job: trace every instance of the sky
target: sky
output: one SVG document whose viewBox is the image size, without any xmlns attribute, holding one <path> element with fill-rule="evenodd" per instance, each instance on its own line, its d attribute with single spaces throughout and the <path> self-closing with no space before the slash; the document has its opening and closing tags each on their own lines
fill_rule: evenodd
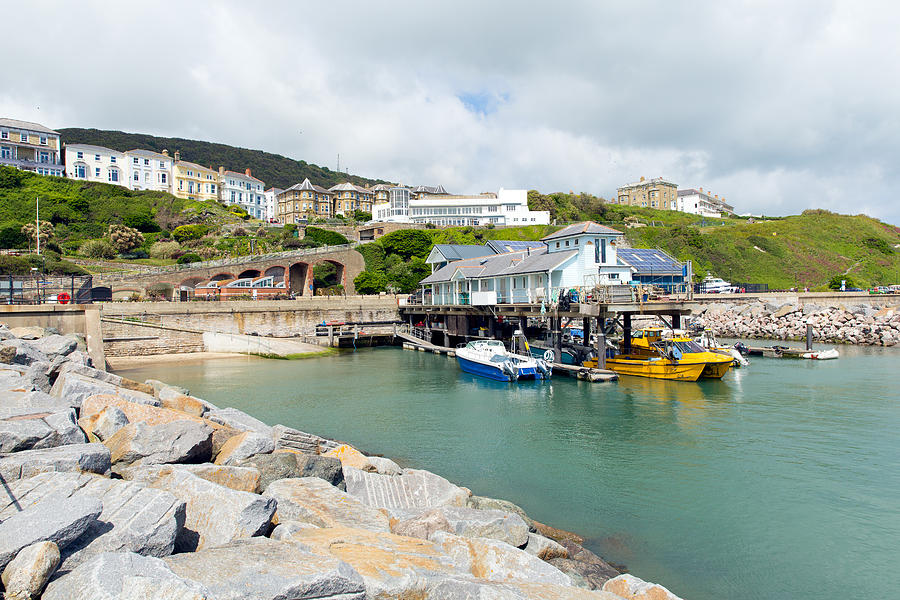
<svg viewBox="0 0 900 600">
<path fill-rule="evenodd" d="M 471 1 L 188 2 L 0 1 L 0 12 L 10 31 L 28 34 L 5 49 L 0 90 L 0 116 L 39 122 L 52 128 L 89 127 L 203 140 L 268 151 L 328 167 L 363 176 L 414 185 L 442 185 L 452 193 L 475 193 L 503 188 L 585 192 L 611 199 L 619 185 L 661 176 L 683 188 L 701 188 L 725 198 L 740 213 L 783 215 L 817 207 L 848 214 L 864 213 L 900 225 L 896 186 L 900 161 L 900 3 L 871 1 L 597 1 L 542 3 Z"/>
</svg>

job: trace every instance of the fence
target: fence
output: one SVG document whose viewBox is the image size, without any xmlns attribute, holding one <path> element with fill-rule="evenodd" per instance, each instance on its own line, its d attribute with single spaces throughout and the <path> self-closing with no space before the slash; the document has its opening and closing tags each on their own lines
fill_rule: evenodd
<svg viewBox="0 0 900 600">
<path fill-rule="evenodd" d="M 93 281 L 92 276 L 69 276 L 57 277 L 37 275 L 33 277 L 23 276 L 0 276 L 0 303 L 11 304 L 79 304 L 92 303 L 94 298 L 92 293 Z"/>
</svg>

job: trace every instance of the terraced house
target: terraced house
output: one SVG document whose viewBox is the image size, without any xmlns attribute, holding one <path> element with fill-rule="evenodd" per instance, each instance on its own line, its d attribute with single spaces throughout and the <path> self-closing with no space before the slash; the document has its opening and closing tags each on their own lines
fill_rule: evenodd
<svg viewBox="0 0 900 600">
<path fill-rule="evenodd" d="M 174 161 L 172 174 L 173 184 L 172 194 L 180 198 L 195 200 L 218 200 L 218 173 L 212 169 L 193 163 L 180 160 L 180 154 L 177 150 L 174 155 Z"/>
<path fill-rule="evenodd" d="M 298 223 L 305 223 L 315 218 L 329 218 L 332 214 L 332 204 L 334 195 L 331 191 L 311 183 L 307 177 L 302 183 L 293 185 L 277 195 L 277 219 L 283 224 Z"/>
<path fill-rule="evenodd" d="M 334 199 L 333 214 L 338 214 L 348 216 L 352 216 L 355 210 L 360 210 L 371 214 L 374 195 L 373 189 L 365 188 L 354 185 L 351 183 L 347 182 L 334 186 L 328 190 L 334 194 Z"/>
<path fill-rule="evenodd" d="M 219 200 L 225 204 L 238 205 L 245 209 L 252 218 L 266 219 L 265 191 L 264 182 L 252 176 L 250 168 L 246 169 L 244 173 L 226 170 L 223 166 L 219 168 Z"/>
<path fill-rule="evenodd" d="M 64 176 L 59 133 L 44 126 L 36 123 L 6 118 L 0 118 L 0 165 L 12 166 L 22 170 L 30 171 L 43 175 Z"/>
<path fill-rule="evenodd" d="M 65 148 L 65 172 L 67 177 L 74 179 L 115 184 L 127 187 L 129 178 L 128 165 L 128 158 L 125 153 L 98 146 L 83 144 L 68 144 Z"/>
<path fill-rule="evenodd" d="M 150 190 L 172 193 L 172 168 L 173 160 L 165 149 L 160 154 L 149 150 L 135 149 L 124 152 L 126 153 L 129 175 L 127 184 L 130 189 L 137 190 Z"/>
<path fill-rule="evenodd" d="M 638 182 L 628 184 L 618 188 L 615 203 L 632 206 L 661 209 L 677 210 L 677 184 L 668 181 L 660 177 L 647 180 L 642 176 Z"/>
</svg>

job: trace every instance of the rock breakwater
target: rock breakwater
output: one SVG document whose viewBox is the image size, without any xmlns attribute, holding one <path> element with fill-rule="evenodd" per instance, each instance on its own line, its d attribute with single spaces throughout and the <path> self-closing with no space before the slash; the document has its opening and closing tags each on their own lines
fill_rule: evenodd
<svg viewBox="0 0 900 600">
<path fill-rule="evenodd" d="M 0 498 L 0 566 L 5 600 L 41 598 L 274 599 L 533 599 L 678 600 L 667 589 L 621 573 L 566 534 L 531 520 L 521 508 L 507 501 L 481 497 L 427 470 L 405 469 L 387 458 L 368 456 L 347 445 L 281 425 L 270 426 L 236 409 L 221 409 L 185 390 L 157 381 L 135 382 L 94 367 L 76 338 L 30 327 L 21 337 L 0 324 L 0 474 L 5 491 Z"/>
<path fill-rule="evenodd" d="M 784 340 L 805 340 L 807 325 L 812 325 L 813 340 L 821 342 L 866 345 L 894 346 L 900 343 L 900 303 L 896 302 L 874 307 L 866 305 L 831 306 L 791 303 L 781 304 L 756 302 L 748 304 L 715 303 L 705 307 L 693 320 L 711 329 L 719 336 Z"/>
</svg>

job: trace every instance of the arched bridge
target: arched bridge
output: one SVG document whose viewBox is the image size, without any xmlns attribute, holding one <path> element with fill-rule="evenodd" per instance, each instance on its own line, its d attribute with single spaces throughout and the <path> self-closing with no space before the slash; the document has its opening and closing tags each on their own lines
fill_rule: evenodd
<svg viewBox="0 0 900 600">
<path fill-rule="evenodd" d="M 94 275 L 94 286 L 108 286 L 117 298 L 133 293 L 144 295 L 151 286 L 166 296 L 178 296 L 180 291 L 193 290 L 196 286 L 210 281 L 252 277 L 274 276 L 276 283 L 283 280 L 285 284 L 285 291 L 297 296 L 312 295 L 314 291 L 313 284 L 313 270 L 316 266 L 329 264 L 334 266 L 336 283 L 343 286 L 346 294 L 355 294 L 353 279 L 365 269 L 364 258 L 350 245 L 343 245 L 234 258 L 160 267 L 146 267 L 136 270 Z"/>
</svg>

